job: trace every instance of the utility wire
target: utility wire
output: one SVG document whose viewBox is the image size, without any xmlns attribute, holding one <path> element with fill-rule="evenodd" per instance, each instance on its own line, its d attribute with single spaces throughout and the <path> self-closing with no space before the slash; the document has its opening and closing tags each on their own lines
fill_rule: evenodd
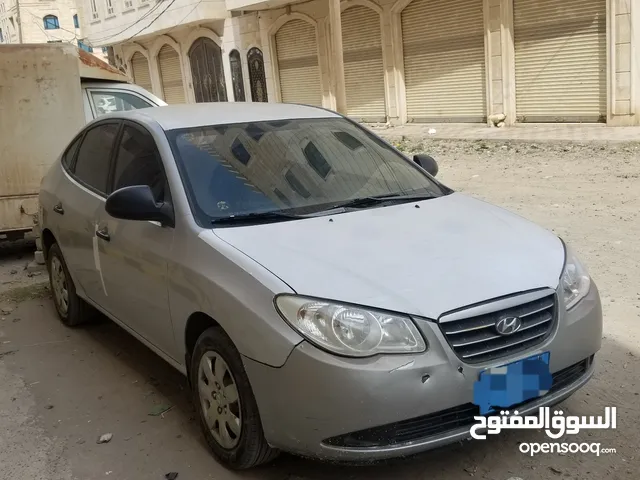
<svg viewBox="0 0 640 480">
<path fill-rule="evenodd" d="M 106 37 L 98 38 L 91 41 L 98 43 L 102 43 L 123 33 L 132 27 L 139 23 L 146 18 L 157 9 L 161 6 L 161 2 L 157 2 L 154 6 L 150 8 L 147 12 L 135 21 L 126 27 L 114 34 L 108 35 Z"/>
<path fill-rule="evenodd" d="M 131 40 L 140 33 L 148 28 L 156 21 L 174 4 L 176 0 L 171 0 L 167 6 L 146 26 L 139 30 L 128 38 L 119 43 L 125 43 Z"/>
<path fill-rule="evenodd" d="M 197 0 L 199 1 L 195 2 L 194 6 L 181 20 L 176 23 L 176 25 L 168 30 L 165 34 L 167 34 L 172 31 L 179 26 L 181 26 L 182 22 L 201 4 L 203 0 Z"/>
</svg>

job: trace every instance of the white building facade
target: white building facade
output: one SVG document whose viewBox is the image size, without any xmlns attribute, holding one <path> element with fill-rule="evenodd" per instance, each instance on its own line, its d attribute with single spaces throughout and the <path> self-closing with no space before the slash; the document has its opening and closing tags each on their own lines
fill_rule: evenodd
<svg viewBox="0 0 640 480">
<path fill-rule="evenodd" d="M 288 0 L 82 0 L 86 33 L 91 45 L 114 47 L 114 63 L 138 83 L 170 103 L 210 101 L 280 101 L 321 105 L 367 122 L 493 122 L 503 119 L 506 124 L 521 122 L 605 122 L 610 125 L 640 125 L 640 56 L 636 31 L 640 31 L 640 0 L 310 0 L 295 3 Z"/>
<path fill-rule="evenodd" d="M 70 43 L 93 53 L 101 59 L 106 59 L 106 49 L 98 48 L 94 49 L 83 36 L 81 25 L 81 14 L 82 8 L 77 6 L 76 0 L 40 0 L 36 1 L 12 0 L 0 0 L 0 44 L 33 43 Z"/>
</svg>

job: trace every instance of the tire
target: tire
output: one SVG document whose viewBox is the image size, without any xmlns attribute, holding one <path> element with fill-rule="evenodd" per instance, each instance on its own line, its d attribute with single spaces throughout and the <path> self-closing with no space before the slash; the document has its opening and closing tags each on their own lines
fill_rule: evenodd
<svg viewBox="0 0 640 480">
<path fill-rule="evenodd" d="M 224 465 L 235 470 L 248 469 L 273 460 L 279 452 L 269 446 L 265 438 L 256 402 L 239 353 L 222 328 L 212 327 L 203 332 L 196 343 L 191 361 L 190 376 L 193 400 L 206 441 L 215 457 Z M 213 377 L 203 374 L 207 364 Z M 237 401 L 233 401 L 233 384 L 237 393 Z M 233 424 L 240 427 L 236 434 L 232 428 Z M 222 375 L 218 375 L 223 369 L 227 371 Z M 209 406 L 208 410 L 213 415 L 207 414 L 207 402 Z M 227 430 L 227 437 L 224 436 L 223 429 Z"/>
<path fill-rule="evenodd" d="M 55 242 L 49 249 L 47 259 L 47 264 L 51 289 L 55 307 L 61 322 L 67 326 L 74 327 L 84 323 L 94 316 L 95 310 L 82 299 L 77 296 L 75 286 L 69 272 L 59 247 Z"/>
</svg>

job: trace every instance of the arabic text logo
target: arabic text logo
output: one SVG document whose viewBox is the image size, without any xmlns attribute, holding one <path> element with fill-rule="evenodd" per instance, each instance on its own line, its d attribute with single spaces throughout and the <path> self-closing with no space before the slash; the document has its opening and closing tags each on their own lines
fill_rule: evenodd
<svg viewBox="0 0 640 480">
<path fill-rule="evenodd" d="M 495 326 L 496 331 L 501 335 L 511 335 L 515 333 L 520 330 L 522 326 L 522 320 L 518 317 L 504 317 L 497 322 Z"/>
<path fill-rule="evenodd" d="M 475 439 L 486 439 L 486 434 L 496 434 L 505 429 L 544 429 L 549 438 L 558 439 L 567 434 L 573 435 L 584 429 L 617 429 L 616 407 L 606 407 L 604 418 L 591 416 L 564 416 L 562 411 L 551 412 L 549 407 L 541 407 L 537 415 L 521 416 L 516 410 L 510 416 L 509 411 L 501 411 L 500 415 L 484 416 L 473 416 L 477 423 L 471 427 L 470 434 Z"/>
</svg>

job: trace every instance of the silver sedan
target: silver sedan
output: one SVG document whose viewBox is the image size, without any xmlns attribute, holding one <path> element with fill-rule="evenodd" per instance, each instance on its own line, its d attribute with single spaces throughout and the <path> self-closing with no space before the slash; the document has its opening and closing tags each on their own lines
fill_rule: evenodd
<svg viewBox="0 0 640 480">
<path fill-rule="evenodd" d="M 218 103 L 161 107 L 108 115 L 87 125 L 70 143 L 42 182 L 40 222 L 56 309 L 63 323 L 75 327 L 99 311 L 116 322 L 189 378 L 203 433 L 216 458 L 232 468 L 247 468 L 269 461 L 281 450 L 326 459 L 363 460 L 408 455 L 468 437 L 475 416 L 495 414 L 495 408 L 516 405 L 523 414 L 560 402 L 585 384 L 594 372 L 594 356 L 601 346 L 602 314 L 597 288 L 572 250 L 557 236 L 507 211 L 455 192 L 435 179 L 438 164 L 426 154 L 408 158 L 363 127 L 333 112 L 301 105 Z M 478 396 L 479 386 L 499 367 L 515 371 L 531 360 L 547 369 L 536 392 L 507 385 L 509 402 Z"/>
</svg>

